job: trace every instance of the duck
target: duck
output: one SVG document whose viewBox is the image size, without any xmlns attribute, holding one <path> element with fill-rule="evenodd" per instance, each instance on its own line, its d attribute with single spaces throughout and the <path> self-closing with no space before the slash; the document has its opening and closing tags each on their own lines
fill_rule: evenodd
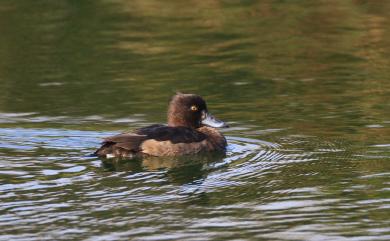
<svg viewBox="0 0 390 241">
<path fill-rule="evenodd" d="M 200 95 L 192 94 L 176 93 L 169 102 L 167 114 L 167 124 L 156 124 L 140 128 L 128 133 L 123 133 L 104 138 L 101 147 L 96 150 L 94 154 L 95 156 L 107 158 L 124 158 L 129 159 L 146 156 L 156 156 L 154 157 L 192 155 L 201 153 L 220 152 L 225 152 L 227 144 L 226 138 L 219 132 L 217 128 L 229 127 L 226 123 L 214 117 L 208 110 L 205 100 Z"/>
</svg>

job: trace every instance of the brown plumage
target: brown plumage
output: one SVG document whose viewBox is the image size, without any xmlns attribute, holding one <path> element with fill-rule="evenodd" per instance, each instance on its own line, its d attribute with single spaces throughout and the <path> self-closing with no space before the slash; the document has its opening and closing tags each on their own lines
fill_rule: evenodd
<svg viewBox="0 0 390 241">
<path fill-rule="evenodd" d="M 220 132 L 212 127 L 222 127 L 226 126 L 223 122 L 216 119 L 208 113 L 207 107 L 205 102 L 200 96 L 191 94 L 177 94 L 170 100 L 168 111 L 168 125 L 164 125 L 158 124 L 138 129 L 131 133 L 125 133 L 105 138 L 101 147 L 94 154 L 103 157 L 109 157 L 132 158 L 145 155 L 158 156 L 174 156 L 190 154 L 196 154 L 201 152 L 224 151 L 227 145 L 226 140 Z"/>
</svg>

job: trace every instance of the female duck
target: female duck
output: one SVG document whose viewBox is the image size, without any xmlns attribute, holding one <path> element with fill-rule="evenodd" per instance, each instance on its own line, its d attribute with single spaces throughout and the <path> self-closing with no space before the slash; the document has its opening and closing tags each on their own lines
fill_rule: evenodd
<svg viewBox="0 0 390 241">
<path fill-rule="evenodd" d="M 114 157 L 125 158 L 132 158 L 145 155 L 158 156 L 175 156 L 191 154 L 196 154 L 201 152 L 224 151 L 227 145 L 226 140 L 222 134 L 212 127 L 227 127 L 225 123 L 216 119 L 209 113 L 205 102 L 200 96 L 192 94 L 176 94 L 171 100 L 169 104 L 168 115 L 168 125 L 157 124 L 135 130 L 133 133 L 125 133 L 105 138 L 103 144 L 95 153 L 98 156 L 110 158 Z"/>
</svg>

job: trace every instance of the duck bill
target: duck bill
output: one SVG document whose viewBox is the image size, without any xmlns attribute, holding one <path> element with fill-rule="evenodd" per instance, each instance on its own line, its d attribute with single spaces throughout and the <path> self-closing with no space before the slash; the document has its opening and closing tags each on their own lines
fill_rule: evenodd
<svg viewBox="0 0 390 241">
<path fill-rule="evenodd" d="M 204 125 L 217 128 L 226 127 L 228 127 L 228 125 L 224 122 L 220 120 L 219 120 L 207 112 L 204 112 L 202 116 L 202 121 L 200 122 Z"/>
</svg>

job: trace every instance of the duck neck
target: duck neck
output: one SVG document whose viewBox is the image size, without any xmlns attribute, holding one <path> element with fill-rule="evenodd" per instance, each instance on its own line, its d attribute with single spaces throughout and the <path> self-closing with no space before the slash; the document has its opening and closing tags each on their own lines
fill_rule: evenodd
<svg viewBox="0 0 390 241">
<path fill-rule="evenodd" d="M 201 126 L 200 125 L 196 125 L 196 121 L 186 118 L 185 115 L 182 114 L 174 111 L 168 111 L 168 116 L 167 120 L 168 126 L 175 127 L 186 127 L 196 129 Z"/>
<path fill-rule="evenodd" d="M 190 122 L 184 119 L 179 116 L 169 116 L 168 119 L 168 126 L 175 127 L 186 127 L 196 129 L 197 127 Z"/>
</svg>

